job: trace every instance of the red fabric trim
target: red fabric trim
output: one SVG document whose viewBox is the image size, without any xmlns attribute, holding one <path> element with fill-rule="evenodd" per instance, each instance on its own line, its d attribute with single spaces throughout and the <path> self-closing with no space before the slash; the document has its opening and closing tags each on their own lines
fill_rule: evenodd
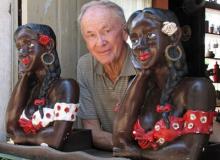
<svg viewBox="0 0 220 160">
<path fill-rule="evenodd" d="M 167 104 L 163 106 L 159 105 L 157 105 L 156 110 L 158 113 L 167 112 L 171 111 L 171 107 L 172 108 L 170 104 Z"/>
<path fill-rule="evenodd" d="M 188 134 L 196 133 L 197 134 L 208 134 L 212 133 L 213 118 L 216 116 L 216 112 L 205 112 L 196 110 L 196 111 L 192 110 L 188 110 L 184 115 L 183 117 L 179 117 L 171 116 L 169 117 L 170 123 L 170 128 L 167 128 L 163 119 L 162 119 L 155 123 L 154 129 L 148 132 L 145 132 L 140 123 L 138 119 L 134 126 L 133 133 L 134 139 L 138 141 L 139 146 L 143 149 L 151 148 L 156 149 L 161 145 L 167 142 L 173 141 L 176 138 L 183 135 Z"/>
<path fill-rule="evenodd" d="M 46 102 L 46 99 L 44 98 L 40 98 L 42 99 L 35 99 L 34 101 L 34 105 L 38 105 L 36 106 L 40 105 L 44 106 Z"/>
<path fill-rule="evenodd" d="M 18 122 L 19 122 L 19 125 L 24 129 L 22 130 L 26 133 L 24 134 L 31 134 L 29 133 L 36 134 L 37 131 L 43 127 L 41 122 L 37 125 L 33 125 L 31 120 L 28 120 L 24 118 L 20 118 Z"/>
</svg>

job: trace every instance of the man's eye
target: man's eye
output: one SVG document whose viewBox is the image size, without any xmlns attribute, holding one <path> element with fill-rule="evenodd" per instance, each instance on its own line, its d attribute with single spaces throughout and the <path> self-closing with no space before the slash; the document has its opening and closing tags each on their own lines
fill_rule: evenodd
<svg viewBox="0 0 220 160">
<path fill-rule="evenodd" d="M 154 33 L 150 33 L 147 35 L 148 39 L 154 39 L 156 36 L 156 34 Z"/>
<path fill-rule="evenodd" d="M 95 36 L 95 34 L 89 34 L 88 37 L 90 38 L 94 38 Z"/>
<path fill-rule="evenodd" d="M 108 33 L 110 32 L 110 29 L 106 29 L 105 32 Z"/>
</svg>

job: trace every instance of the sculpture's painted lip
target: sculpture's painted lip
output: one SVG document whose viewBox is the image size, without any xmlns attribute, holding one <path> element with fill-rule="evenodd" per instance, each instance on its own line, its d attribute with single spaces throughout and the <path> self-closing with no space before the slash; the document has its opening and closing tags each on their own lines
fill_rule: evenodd
<svg viewBox="0 0 220 160">
<path fill-rule="evenodd" d="M 25 65 L 27 65 L 31 62 L 30 57 L 26 56 L 27 57 L 21 58 L 21 63 Z"/>
<path fill-rule="evenodd" d="M 139 56 L 138 57 L 140 61 L 144 61 L 148 59 L 150 57 L 150 53 L 147 51 L 143 51 L 145 52 L 140 52 Z"/>
</svg>

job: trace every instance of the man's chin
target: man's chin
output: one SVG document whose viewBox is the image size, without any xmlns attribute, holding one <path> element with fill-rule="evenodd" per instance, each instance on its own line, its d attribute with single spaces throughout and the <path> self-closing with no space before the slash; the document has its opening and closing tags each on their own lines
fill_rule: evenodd
<svg viewBox="0 0 220 160">
<path fill-rule="evenodd" d="M 103 65 L 109 65 L 113 63 L 114 62 L 108 59 L 99 59 L 101 60 L 97 60 Z"/>
</svg>

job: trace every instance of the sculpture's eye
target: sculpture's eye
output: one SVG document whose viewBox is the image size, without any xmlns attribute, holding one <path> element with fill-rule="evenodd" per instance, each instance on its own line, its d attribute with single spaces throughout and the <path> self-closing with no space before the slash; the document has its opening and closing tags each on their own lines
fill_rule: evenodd
<svg viewBox="0 0 220 160">
<path fill-rule="evenodd" d="M 147 38 L 151 40 L 151 39 L 155 39 L 156 38 L 156 34 L 154 33 L 148 33 Z"/>
<path fill-rule="evenodd" d="M 19 54 L 23 54 L 24 50 L 25 49 L 19 48 L 21 49 L 18 49 Z"/>
<path fill-rule="evenodd" d="M 29 49 L 33 48 L 34 46 L 33 42 L 32 44 L 31 42 L 28 46 Z"/>
<path fill-rule="evenodd" d="M 138 43 L 140 41 L 137 39 L 131 39 L 131 42 L 134 44 Z"/>
<path fill-rule="evenodd" d="M 31 42 L 28 46 L 28 53 L 32 53 L 34 49 L 34 46 L 36 46 L 32 43 Z"/>
<path fill-rule="evenodd" d="M 27 54 L 32 53 L 35 46 L 34 43 L 33 43 L 29 40 L 27 41 L 25 41 L 23 45 L 17 45 L 17 49 L 19 54 L 24 55 L 22 54 Z"/>
</svg>

